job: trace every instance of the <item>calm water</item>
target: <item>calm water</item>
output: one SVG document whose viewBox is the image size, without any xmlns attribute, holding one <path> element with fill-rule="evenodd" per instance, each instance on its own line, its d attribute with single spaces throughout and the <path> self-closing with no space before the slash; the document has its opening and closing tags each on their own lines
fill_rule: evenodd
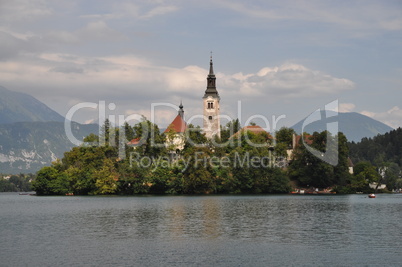
<svg viewBox="0 0 402 267">
<path fill-rule="evenodd" d="M 326 196 L 209 196 L 191 197 L 187 196 L 145 197 L 40 197 L 3 193 L 0 198 L 0 266 L 68 266 L 73 265 L 102 266 L 186 266 L 190 265 L 203 266 L 268 266 L 317 265 L 347 266 L 384 265 L 391 266 L 402 265 L 402 195 L 378 195 L 376 199 L 368 199 L 366 195 Z"/>
</svg>

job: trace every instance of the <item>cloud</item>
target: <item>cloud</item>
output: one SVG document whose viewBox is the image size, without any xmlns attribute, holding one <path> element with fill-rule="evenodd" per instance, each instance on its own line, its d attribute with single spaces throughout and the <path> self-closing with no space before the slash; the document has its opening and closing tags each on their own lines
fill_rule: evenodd
<svg viewBox="0 0 402 267">
<path fill-rule="evenodd" d="M 177 68 L 161 66 L 143 58 L 131 55 L 100 57 L 85 57 L 72 54 L 50 53 L 36 54 L 25 54 L 16 59 L 0 63 L 0 83 L 12 90 L 19 89 L 35 96 L 63 115 L 67 112 L 71 106 L 80 102 L 97 102 L 101 100 L 115 103 L 118 107 L 114 112 L 121 114 L 126 114 L 127 110 L 142 111 L 149 109 L 151 104 L 157 102 L 179 104 L 182 99 L 187 114 L 198 114 L 202 111 L 199 104 L 205 89 L 208 69 L 193 65 Z M 254 101 L 274 102 L 285 99 L 292 99 L 298 101 L 307 97 L 316 98 L 325 95 L 333 95 L 346 90 L 354 89 L 354 83 L 349 80 L 332 76 L 299 64 L 287 63 L 279 66 L 267 67 L 261 69 L 255 73 L 244 74 L 240 73 L 230 74 L 218 72 L 217 76 L 219 93 L 226 98 L 222 106 L 226 114 L 233 113 L 231 103 L 235 103 L 239 100 L 245 101 L 250 100 Z M 98 113 L 86 110 L 80 113 L 80 121 L 92 119 Z M 165 116 L 160 116 L 161 120 L 165 120 L 165 124 L 171 121 Z"/>
<path fill-rule="evenodd" d="M 22 40 L 12 35 L 5 32 L 0 31 L 0 59 L 4 60 L 5 59 L 12 58 L 17 55 L 18 55 L 21 50 L 24 50 L 25 46 L 25 42 Z"/>
<path fill-rule="evenodd" d="M 0 27 L 0 60 L 6 60 L 11 59 L 25 53 L 30 53 L 35 56 L 37 54 L 45 51 L 60 50 L 64 49 L 63 45 L 72 46 L 70 45 L 78 46 L 76 45 L 89 44 L 110 43 L 126 39 L 126 37 L 121 33 L 111 28 L 103 21 L 94 21 L 86 24 L 85 26 L 74 31 L 66 31 L 56 30 L 40 33 L 20 33 L 16 31 L 13 31 L 5 27 Z"/>
<path fill-rule="evenodd" d="M 402 25 L 400 7 L 396 8 L 391 5 L 384 5 L 377 1 L 365 1 L 364 5 L 358 2 L 352 2 L 348 1 L 335 4 L 331 2 L 313 1 L 283 1 L 273 4 L 269 1 L 254 3 L 227 0 L 219 2 L 219 6 L 236 12 L 243 15 L 252 20 L 259 19 L 284 22 L 295 21 L 322 23 L 330 24 L 352 29 L 369 29 L 402 30 Z"/>
<path fill-rule="evenodd" d="M 76 34 L 80 39 L 86 39 L 99 41 L 102 40 L 108 40 L 108 41 L 120 38 L 123 37 L 121 36 L 123 35 L 116 31 L 111 28 L 103 21 L 92 21 L 94 22 L 89 22 L 85 27 L 77 31 Z"/>
<path fill-rule="evenodd" d="M 174 12 L 178 10 L 178 7 L 174 6 L 158 6 L 154 8 L 153 7 L 150 11 L 139 17 L 143 19 L 148 19 L 153 17 L 163 15 Z"/>
<path fill-rule="evenodd" d="M 9 22 L 19 22 L 23 21 L 25 22 L 35 20 L 38 18 L 46 17 L 54 13 L 52 9 L 45 0 L 2 0 L 1 3 L 0 14 L 1 20 Z"/>
<path fill-rule="evenodd" d="M 97 21 L 93 21 L 88 23 L 83 27 L 74 31 L 51 31 L 45 34 L 43 38 L 43 42 L 47 42 L 59 44 L 79 44 L 89 42 L 100 42 L 98 41 L 107 42 L 113 42 L 118 40 L 122 40 L 126 37 L 123 34 L 109 27 L 106 22 L 99 20 Z"/>
<path fill-rule="evenodd" d="M 380 121 L 384 123 L 393 128 L 395 128 L 402 127 L 402 109 L 397 106 L 395 106 L 390 109 L 386 111 L 382 112 L 376 112 L 366 111 L 366 110 L 359 113 Z"/>
<path fill-rule="evenodd" d="M 351 103 L 340 103 L 339 106 L 339 112 L 352 112 L 355 108 L 355 104 Z"/>
<path fill-rule="evenodd" d="M 196 66 L 188 66 L 181 69 L 172 69 L 166 72 L 165 77 L 167 88 L 169 91 L 176 92 L 190 92 L 191 88 L 198 87 L 198 88 L 203 86 L 206 78 L 206 69 Z"/>
<path fill-rule="evenodd" d="M 45 44 L 41 44 L 37 37 L 33 33 L 28 33 L 22 34 L 13 32 L 3 27 L 0 27 L 0 60 L 6 60 L 11 59 L 18 56 L 23 53 L 37 53 L 45 50 L 48 46 Z"/>
<path fill-rule="evenodd" d="M 112 10 L 112 12 L 108 13 L 92 14 L 82 15 L 79 17 L 88 19 L 115 20 L 123 19 L 128 18 L 132 19 L 145 20 L 175 12 L 180 8 L 177 6 L 164 4 L 163 1 L 147 1 L 132 3 L 134 2 L 126 2 L 122 1 L 120 2 L 116 2 L 111 6 L 107 8 Z"/>
<path fill-rule="evenodd" d="M 232 75 L 227 83 L 233 85 L 238 84 L 239 88 L 238 93 L 242 95 L 254 96 L 259 97 L 264 95 L 267 96 L 280 96 L 293 98 L 304 97 L 316 97 L 327 94 L 335 94 L 346 90 L 350 90 L 354 88 L 354 83 L 347 79 L 334 77 L 316 70 L 312 70 L 300 64 L 286 63 L 280 66 L 263 68 L 255 74 L 248 74 L 246 75 L 239 73 Z"/>
<path fill-rule="evenodd" d="M 84 72 L 82 68 L 77 67 L 73 66 L 63 65 L 62 66 L 58 66 L 51 69 L 49 71 L 53 72 L 68 73 L 75 73 L 82 74 Z"/>
</svg>

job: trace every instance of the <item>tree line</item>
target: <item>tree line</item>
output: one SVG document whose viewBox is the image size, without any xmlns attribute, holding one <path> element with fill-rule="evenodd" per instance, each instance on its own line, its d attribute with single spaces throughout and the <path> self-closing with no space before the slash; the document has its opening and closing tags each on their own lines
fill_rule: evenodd
<svg viewBox="0 0 402 267">
<path fill-rule="evenodd" d="M 32 191 L 31 185 L 31 181 L 35 178 L 35 175 L 30 173 L 28 174 L 19 173 L 21 174 L 8 175 L 4 174 L 0 174 L 0 192 L 27 192 Z"/>
<path fill-rule="evenodd" d="M 359 143 L 352 142 L 348 143 L 350 151 L 350 157 L 352 161 L 357 163 L 354 170 L 358 173 L 363 169 L 370 173 L 369 177 L 375 176 L 377 181 L 386 184 L 388 190 L 398 189 L 402 188 L 402 172 L 401 168 L 402 164 L 402 129 L 398 128 L 387 133 L 370 138 L 363 138 Z"/>
<path fill-rule="evenodd" d="M 187 128 L 184 149 L 177 153 L 168 146 L 164 145 L 169 134 L 161 134 L 157 125 L 145 119 L 133 126 L 126 124 L 121 127 L 111 127 L 109 120 L 105 121 L 99 136 L 92 134 L 86 137 L 83 144 L 65 153 L 63 158 L 38 171 L 33 187 L 38 195 L 57 195 L 74 194 L 78 195 L 137 194 L 241 194 L 288 193 L 295 187 L 333 188 L 337 193 L 353 193 L 361 191 L 370 191 L 368 183 L 380 180 L 376 167 L 370 164 L 357 165 L 357 173 L 353 175 L 349 173 L 349 157 L 350 151 L 346 137 L 341 132 L 334 136 L 327 132 L 315 133 L 302 137 L 307 139 L 310 146 L 323 153 L 333 150 L 337 150 L 338 163 L 334 166 L 311 154 L 305 146 L 300 144 L 294 149 L 290 161 L 288 152 L 292 147 L 294 130 L 284 127 L 276 132 L 274 137 L 266 132 L 257 133 L 249 131 L 239 131 L 241 127 L 238 120 L 233 120 L 221 129 L 221 137 L 209 141 L 202 133 L 201 128 L 190 124 Z M 125 142 L 121 142 L 122 136 L 124 140 L 140 140 L 134 148 Z M 337 147 L 328 147 L 332 140 L 337 140 Z"/>
</svg>

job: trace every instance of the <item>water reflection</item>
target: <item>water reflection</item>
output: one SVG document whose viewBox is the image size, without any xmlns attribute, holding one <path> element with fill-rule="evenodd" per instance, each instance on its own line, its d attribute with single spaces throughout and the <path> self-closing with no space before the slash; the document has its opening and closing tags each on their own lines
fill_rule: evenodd
<svg viewBox="0 0 402 267">
<path fill-rule="evenodd" d="M 80 234 L 90 237 L 149 239 L 159 238 L 180 240 L 181 239 L 196 238 L 217 239 L 222 238 L 245 239 L 262 239 L 274 242 L 291 243 L 297 240 L 307 243 L 320 241 L 324 244 L 330 244 L 336 241 L 348 242 L 352 231 L 359 231 L 359 222 L 353 215 L 360 214 L 353 211 L 352 204 L 343 197 L 332 197 L 319 199 L 315 197 L 294 198 L 284 197 L 214 197 L 157 197 L 153 199 L 149 198 L 130 198 L 114 199 L 115 205 L 90 210 L 84 209 L 73 216 L 74 228 L 80 228 Z M 371 219 L 369 214 L 363 217 Z"/>
<path fill-rule="evenodd" d="M 32 197 L 28 199 L 20 196 L 6 197 L 0 194 L 0 228 L 2 239 L 0 243 L 0 257 L 6 265 L 15 265 L 14 258 L 18 257 L 25 266 L 32 261 L 37 265 L 58 265 L 63 260 L 75 265 L 87 261 L 94 265 L 101 264 L 132 265 L 132 260 L 147 265 L 159 265 L 171 262 L 186 265 L 196 262 L 214 265 L 243 265 L 251 262 L 265 266 L 267 261 L 276 265 L 291 265 L 295 263 L 309 265 L 319 259 L 322 264 L 336 262 L 345 265 L 361 264 L 369 259 L 373 263 L 394 263 L 399 257 L 402 211 L 402 195 L 380 195 L 374 201 L 358 195 L 346 196 L 251 196 L 153 197 L 56 197 L 46 198 Z M 107 255 L 114 255 L 110 260 Z"/>
</svg>

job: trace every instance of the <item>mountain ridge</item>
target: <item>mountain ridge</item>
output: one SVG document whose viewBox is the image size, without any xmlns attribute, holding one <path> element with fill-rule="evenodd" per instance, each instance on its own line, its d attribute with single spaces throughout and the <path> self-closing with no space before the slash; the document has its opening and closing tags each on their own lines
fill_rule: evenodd
<svg viewBox="0 0 402 267">
<path fill-rule="evenodd" d="M 309 124 L 305 127 L 304 131 L 310 133 L 316 132 L 321 132 L 327 129 L 327 124 L 338 122 L 338 127 L 339 131 L 344 133 L 350 142 L 358 142 L 365 137 L 370 138 L 375 136 L 379 134 L 384 134 L 393 130 L 393 128 L 381 122 L 356 112 L 352 112 L 338 113 L 329 111 L 321 111 L 320 113 L 322 120 L 316 121 Z M 306 117 L 291 127 L 298 133 L 301 134 L 303 122 L 309 117 Z"/>
<path fill-rule="evenodd" d="M 58 158 L 62 158 L 64 152 L 71 150 L 74 145 L 68 138 L 64 128 L 64 117 L 51 109 L 43 103 L 30 95 L 25 93 L 11 91 L 0 85 L 0 173 L 4 173 L 15 174 L 20 173 L 35 172 L 44 166 L 49 165 Z M 75 138 L 82 141 L 84 137 L 92 133 L 98 134 L 99 128 L 98 124 L 82 124 L 75 122 L 70 122 L 72 132 Z"/>
<path fill-rule="evenodd" d="M 65 132 L 64 126 L 64 122 L 19 122 L 10 124 L 0 124 L 0 173 L 6 173 L 15 174 L 20 173 L 35 172 L 44 166 L 49 165 L 55 160 L 63 157 L 64 152 L 68 151 L 75 146 L 68 138 Z M 83 138 L 91 133 L 98 134 L 99 126 L 96 124 L 80 124 L 75 122 L 71 122 L 71 127 L 74 137 L 79 140 L 83 140 Z"/>
<path fill-rule="evenodd" d="M 32 96 L 28 94 L 20 92 L 12 91 L 0 85 L 0 124 L 8 124 L 17 122 L 54 121 L 60 122 L 64 121 L 64 117 L 53 110 L 43 103 Z"/>
</svg>

